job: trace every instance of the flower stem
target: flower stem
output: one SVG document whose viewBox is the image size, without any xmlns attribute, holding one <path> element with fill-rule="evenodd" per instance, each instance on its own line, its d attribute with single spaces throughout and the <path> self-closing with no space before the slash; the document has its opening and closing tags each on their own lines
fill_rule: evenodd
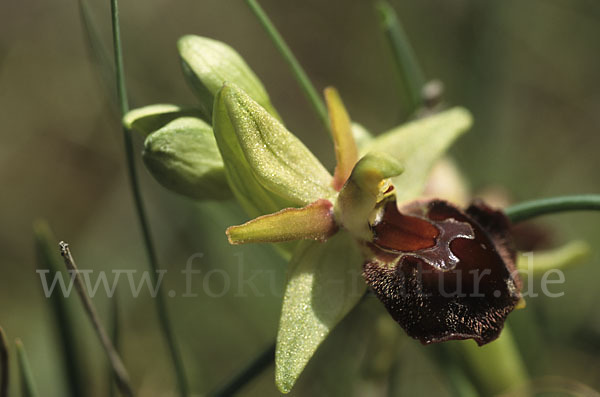
<svg viewBox="0 0 600 397">
<path fill-rule="evenodd" d="M 255 358 L 236 375 L 223 386 L 209 395 L 213 397 L 230 396 L 235 394 L 272 364 L 274 362 L 275 350 L 275 343 L 272 343 Z"/>
<path fill-rule="evenodd" d="M 301 88 L 323 124 L 328 131 L 330 127 L 327 110 L 323 100 L 308 77 L 306 73 L 269 18 L 256 0 L 246 0 L 246 2 L 257 18 L 265 30 L 284 59 L 288 64 Z"/>
<path fill-rule="evenodd" d="M 422 89 L 426 82 L 425 78 L 416 56 L 407 36 L 393 8 L 389 5 L 387 1 L 382 0 L 377 3 L 376 8 L 380 15 L 382 24 L 383 31 L 391 48 L 397 71 L 408 95 L 409 105 L 410 106 L 409 113 L 413 113 L 423 106 L 423 100 Z"/>
<path fill-rule="evenodd" d="M 457 353 L 463 358 L 466 364 L 467 370 L 472 376 L 480 389 L 481 395 L 496 395 L 507 392 L 513 389 L 526 385 L 528 378 L 527 372 L 519 351 L 512 336 L 509 326 L 505 324 L 503 331 L 498 339 L 484 346 L 479 347 L 472 341 L 462 341 L 456 342 Z"/>
<path fill-rule="evenodd" d="M 591 210 L 600 211 L 600 195 L 592 194 L 582 195 L 565 196 L 535 200 L 514 205 L 506 209 L 505 213 L 513 223 L 525 221 L 538 216 L 569 211 L 580 211 Z"/>
<path fill-rule="evenodd" d="M 137 177 L 135 165 L 132 137 L 129 130 L 123 126 L 124 142 L 129 180 L 136 210 L 151 270 L 151 275 L 154 284 L 158 286 L 158 262 L 147 219 Z M 183 363 L 176 345 L 173 331 L 169 322 L 165 298 L 161 288 L 156 296 L 156 307 L 160 325 L 168 346 L 174 368 L 180 396 L 185 397 L 189 395 Z M 113 44 L 118 98 L 122 117 L 128 112 L 129 108 L 125 80 L 119 22 L 118 0 L 110 0 L 112 21 Z"/>
</svg>

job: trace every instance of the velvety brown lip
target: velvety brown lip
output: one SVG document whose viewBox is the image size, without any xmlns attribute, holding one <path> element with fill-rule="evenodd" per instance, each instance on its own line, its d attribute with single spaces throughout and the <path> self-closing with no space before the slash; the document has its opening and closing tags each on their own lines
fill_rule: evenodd
<svg viewBox="0 0 600 397">
<path fill-rule="evenodd" d="M 515 252 L 510 243 L 508 233 L 510 225 L 502 213 L 494 210 L 481 203 L 475 203 L 464 211 L 440 199 L 413 203 L 398 210 L 395 202 L 386 202 L 383 214 L 372 227 L 374 239 L 370 246 L 375 258 L 364 265 L 363 276 L 393 317 L 410 335 L 425 344 L 455 339 L 473 339 L 479 344 L 485 344 L 498 337 L 506 318 L 519 300 L 520 281 L 514 271 Z"/>
<path fill-rule="evenodd" d="M 415 251 L 433 247 L 439 234 L 439 230 L 432 223 L 418 217 L 405 215 L 399 212 L 394 201 L 389 201 L 385 206 L 382 217 L 372 228 L 374 235 L 373 242 L 383 248 L 398 251 Z"/>
</svg>

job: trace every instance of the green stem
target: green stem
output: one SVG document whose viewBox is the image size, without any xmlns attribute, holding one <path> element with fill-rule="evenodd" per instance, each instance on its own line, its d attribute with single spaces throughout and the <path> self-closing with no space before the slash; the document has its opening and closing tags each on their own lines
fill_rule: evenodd
<svg viewBox="0 0 600 397">
<path fill-rule="evenodd" d="M 105 47 L 103 46 L 97 26 L 94 23 L 88 4 L 88 0 L 79 0 L 79 7 L 80 17 L 85 35 L 90 51 L 90 55 L 99 72 L 102 82 L 105 86 L 112 104 L 115 104 L 114 95 L 114 85 L 113 76 L 115 75 L 113 66 Z"/>
<path fill-rule="evenodd" d="M 462 341 L 456 342 L 456 346 L 457 352 L 466 364 L 467 370 L 472 376 L 482 395 L 497 395 L 526 385 L 528 378 L 527 372 L 519 351 L 514 341 L 509 327 L 506 323 L 503 330 L 498 339 L 484 346 L 479 347 L 472 341 Z"/>
<path fill-rule="evenodd" d="M 143 239 L 147 254 L 154 284 L 158 286 L 158 272 L 159 268 L 155 250 L 151 235 L 137 178 L 135 166 L 132 136 L 127 129 L 123 128 L 127 167 L 131 189 L 138 218 L 141 228 Z M 180 396 L 187 397 L 189 392 L 182 360 L 179 353 L 168 317 L 167 308 L 163 290 L 159 289 L 156 299 L 156 307 L 160 325 L 167 343 L 175 373 Z M 129 108 L 125 80 L 120 34 L 118 4 L 117 0 L 110 0 L 112 20 L 113 41 L 117 87 L 117 91 L 122 117 L 128 112 Z"/>
<path fill-rule="evenodd" d="M 525 221 L 538 216 L 569 211 L 582 211 L 589 210 L 600 211 L 600 195 L 592 194 L 582 195 L 565 196 L 535 200 L 514 205 L 506 209 L 505 213 L 513 223 Z"/>
<path fill-rule="evenodd" d="M 423 106 L 423 99 L 422 90 L 426 82 L 425 78 L 416 56 L 407 36 L 393 8 L 385 1 L 382 0 L 377 3 L 377 10 L 380 14 L 383 30 L 391 49 L 398 74 L 407 93 L 410 107 L 410 113 L 413 113 Z"/>
<path fill-rule="evenodd" d="M 7 341 L 6 336 L 1 326 L 0 328 L 0 386 L 0 397 L 8 397 L 9 373 L 9 364 L 8 345 Z"/>
<path fill-rule="evenodd" d="M 21 381 L 22 385 L 22 395 L 25 397 L 37 397 L 38 393 L 30 367 L 29 362 L 23 344 L 19 338 L 15 342 L 17 353 L 17 357 L 19 365 Z"/>
<path fill-rule="evenodd" d="M 215 397 L 226 396 L 230 396 L 235 394 L 243 388 L 248 383 L 261 373 L 273 363 L 275 354 L 275 343 L 271 344 L 229 381 L 219 389 L 209 394 L 211 396 Z"/>
<path fill-rule="evenodd" d="M 269 18 L 256 0 L 246 0 L 248 5 L 254 13 L 280 53 L 291 69 L 296 79 L 310 103 L 313 107 L 319 118 L 328 131 L 330 127 L 328 113 L 324 102 L 313 85 L 302 67 Z"/>
</svg>

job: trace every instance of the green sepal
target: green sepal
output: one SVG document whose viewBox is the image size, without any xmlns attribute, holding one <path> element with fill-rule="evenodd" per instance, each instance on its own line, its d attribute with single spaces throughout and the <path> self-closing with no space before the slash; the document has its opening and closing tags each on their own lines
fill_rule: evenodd
<svg viewBox="0 0 600 397">
<path fill-rule="evenodd" d="M 360 153 L 365 154 L 363 151 L 364 148 L 368 147 L 374 139 L 374 137 L 371 132 L 366 129 L 362 124 L 355 122 L 351 122 L 351 131 L 354 138 L 355 143 Z"/>
<path fill-rule="evenodd" d="M 167 189 L 188 197 L 201 200 L 212 199 L 226 199 L 232 196 L 225 174 L 223 161 L 219 152 L 211 127 L 201 119 L 193 117 L 179 117 L 148 135 L 144 143 L 143 159 L 147 168 L 156 180 Z"/>
<path fill-rule="evenodd" d="M 330 332 L 358 303 L 366 291 L 366 285 L 361 276 L 363 257 L 357 244 L 347 232 L 341 231 L 324 243 L 305 241 L 299 244 L 290 263 L 287 286 L 285 291 L 278 334 L 275 359 L 276 367 L 275 373 L 276 383 L 281 392 L 286 393 L 290 391 L 311 357 Z"/>
<path fill-rule="evenodd" d="M 335 193 L 331 187 L 331 176 L 323 166 L 305 146 L 276 119 L 238 87 L 230 83 L 226 83 L 215 98 L 213 118 L 216 139 L 224 161 L 231 187 L 241 203 L 259 210 L 250 215 L 259 215 L 275 212 L 281 208 L 305 206 L 321 198 L 331 198 Z M 274 208 L 272 203 L 281 203 Z"/>
<path fill-rule="evenodd" d="M 455 140 L 471 126 L 472 120 L 470 113 L 465 108 L 453 108 L 443 112 L 407 123 L 379 136 L 363 149 L 364 153 L 371 151 L 385 152 L 397 158 L 405 167 L 405 172 L 392 179 L 396 192 L 396 196 L 399 203 L 415 199 L 421 195 L 424 189 L 431 169 L 435 163 L 445 152 Z"/>
<path fill-rule="evenodd" d="M 129 111 L 123 118 L 123 125 L 129 130 L 135 131 L 147 137 L 152 132 L 156 131 L 175 119 L 182 117 L 193 117 L 202 118 L 202 114 L 197 108 L 187 107 L 171 104 L 154 104 Z"/>
<path fill-rule="evenodd" d="M 331 202 L 325 199 L 321 199 L 305 207 L 299 208 L 287 208 L 272 214 L 264 215 L 254 219 L 242 225 L 229 227 L 226 231 L 230 244 L 263 243 L 269 242 L 273 243 L 308 239 L 320 241 L 325 241 L 337 231 L 337 226 L 333 218 L 333 206 Z"/>
<path fill-rule="evenodd" d="M 273 116 L 279 119 L 279 115 L 271 103 L 268 95 L 262 83 L 240 55 L 230 46 L 222 42 L 208 38 L 192 35 L 187 35 L 180 38 L 177 44 L 184 74 L 195 95 L 199 99 L 201 108 L 205 116 L 210 120 L 213 112 L 214 97 L 225 82 L 232 82 L 240 87 Z"/>
<path fill-rule="evenodd" d="M 564 269 L 582 262 L 588 258 L 591 250 L 589 244 L 583 241 L 576 240 L 554 249 L 524 253 L 519 253 L 517 260 L 517 267 L 522 275 L 542 275 L 549 270 L 560 269 Z"/>
</svg>

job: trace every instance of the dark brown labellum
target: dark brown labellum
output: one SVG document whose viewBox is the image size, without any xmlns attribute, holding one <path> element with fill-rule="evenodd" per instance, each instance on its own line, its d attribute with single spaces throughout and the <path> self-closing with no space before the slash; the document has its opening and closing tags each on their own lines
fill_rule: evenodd
<svg viewBox="0 0 600 397">
<path fill-rule="evenodd" d="M 395 200 L 384 202 L 371 226 L 374 241 L 369 245 L 375 257 L 364 266 L 363 276 L 395 320 L 405 329 L 408 334 L 426 344 L 459 339 L 474 339 L 480 346 L 498 337 L 506 318 L 520 299 L 521 282 L 515 269 L 515 252 L 509 239 L 509 222 L 502 212 L 493 210 L 480 202 L 474 203 L 465 212 L 442 200 L 412 202 L 398 210 Z"/>
</svg>

